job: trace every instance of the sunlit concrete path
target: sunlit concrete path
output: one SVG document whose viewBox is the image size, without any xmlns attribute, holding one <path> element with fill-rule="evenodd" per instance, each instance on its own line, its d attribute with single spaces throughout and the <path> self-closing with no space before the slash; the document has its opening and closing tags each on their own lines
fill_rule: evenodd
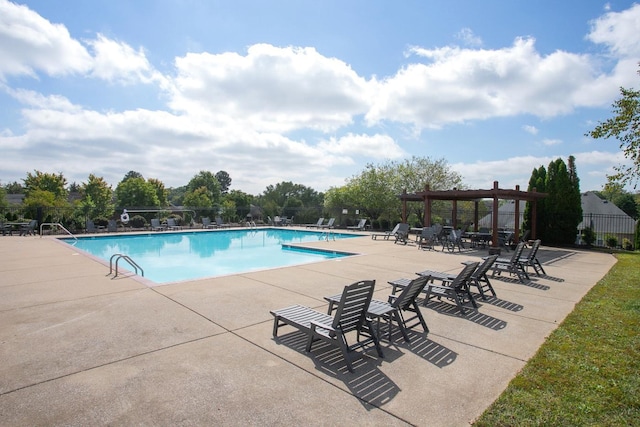
<svg viewBox="0 0 640 427">
<path fill-rule="evenodd" d="M 539 252 L 547 275 L 521 284 L 507 278 L 492 280 L 499 298 L 486 302 L 479 299 L 479 310 L 461 318 L 447 301 L 421 308 L 431 331 L 427 336 L 413 329 L 409 345 L 396 333 L 393 343 L 383 339 L 384 360 L 377 358 L 373 348 L 355 363 L 355 373 L 349 373 L 337 350 L 319 345 L 309 354 L 304 351 L 305 337 L 291 327 L 282 327 L 279 340 L 272 337 L 273 318 L 268 311 L 297 303 L 326 311 L 324 296 L 340 293 L 343 286 L 362 279 L 376 279 L 376 299 L 385 299 L 390 291 L 389 280 L 410 276 L 424 269 L 457 272 L 465 259 L 479 260 L 487 251 L 440 252 L 364 237 L 306 244 L 312 246 L 355 252 L 361 255 L 299 266 L 158 286 L 134 277 L 110 279 L 107 266 L 50 237 L 0 237 L 0 425 L 335 425 L 339 424 L 461 426 L 472 422 L 498 397 L 510 381 L 582 297 L 615 264 L 614 256 L 594 252 L 543 247 Z"/>
</svg>

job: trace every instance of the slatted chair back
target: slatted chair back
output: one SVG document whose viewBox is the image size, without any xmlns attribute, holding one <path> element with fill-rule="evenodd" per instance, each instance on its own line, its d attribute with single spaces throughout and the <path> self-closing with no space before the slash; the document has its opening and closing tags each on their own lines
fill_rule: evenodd
<svg viewBox="0 0 640 427">
<path fill-rule="evenodd" d="M 421 276 L 411 281 L 403 290 L 397 298 L 395 298 L 391 304 L 393 307 L 404 310 L 408 309 L 415 301 L 415 300 L 422 291 L 427 284 L 430 279 L 431 281 L 431 276 L 427 275 L 425 276 Z"/>
<path fill-rule="evenodd" d="M 511 258 L 511 264 L 517 264 L 522 255 L 523 249 L 524 251 L 525 242 L 519 242 Z"/>
<path fill-rule="evenodd" d="M 452 288 L 457 288 L 465 286 L 478 266 L 479 262 L 468 262 L 465 266 L 451 283 L 450 286 Z"/>
<path fill-rule="evenodd" d="M 527 256 L 527 260 L 531 262 L 532 261 L 536 258 L 537 252 L 539 248 L 541 243 L 541 239 L 538 239 L 533 242 L 531 249 L 528 254 Z"/>
<path fill-rule="evenodd" d="M 472 273 L 472 277 L 478 279 L 479 279 L 486 275 L 486 274 L 491 267 L 499 256 L 496 254 L 497 255 L 492 255 L 485 258 L 482 264 Z"/>
<path fill-rule="evenodd" d="M 406 242 L 406 238 L 407 239 L 409 234 L 410 228 L 409 224 L 405 223 L 400 223 L 398 228 L 396 232 L 395 233 L 396 241 L 401 241 Z"/>
<path fill-rule="evenodd" d="M 393 229 L 388 233 L 391 235 L 395 235 L 398 231 L 400 229 L 401 223 L 397 223 Z"/>
<path fill-rule="evenodd" d="M 375 284 L 375 280 L 364 280 L 352 284 L 345 287 L 332 324 L 334 329 L 338 329 L 345 333 L 352 331 L 359 331 L 365 323 L 366 316 L 373 294 Z"/>
</svg>

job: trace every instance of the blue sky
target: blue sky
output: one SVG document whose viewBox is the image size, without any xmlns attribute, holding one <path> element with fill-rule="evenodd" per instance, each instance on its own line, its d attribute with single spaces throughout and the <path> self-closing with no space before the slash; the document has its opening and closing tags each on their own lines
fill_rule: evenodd
<svg viewBox="0 0 640 427">
<path fill-rule="evenodd" d="M 83 183 L 91 173 L 103 177 L 115 187 L 130 169 L 163 181 L 168 188 L 184 185 L 200 170 L 229 172 L 233 188 L 258 195 L 269 185 L 288 180 L 323 191 L 362 171 L 366 164 L 421 156 L 447 160 L 469 188 L 490 188 L 496 179 L 502 188 L 526 187 L 533 168 L 574 154 L 583 191 L 600 190 L 614 166 L 625 162 L 616 141 L 594 141 L 583 135 L 608 116 L 621 86 L 637 88 L 640 53 L 640 5 L 630 1 L 435 1 L 270 1 L 154 0 L 49 0 L 14 2 L 0 0 L 0 184 L 22 180 L 29 171 L 62 172 L 69 182 Z"/>
</svg>

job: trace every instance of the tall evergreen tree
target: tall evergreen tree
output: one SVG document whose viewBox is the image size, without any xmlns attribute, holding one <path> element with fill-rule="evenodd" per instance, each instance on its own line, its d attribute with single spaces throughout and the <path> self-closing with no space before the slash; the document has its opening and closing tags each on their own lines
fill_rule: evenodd
<svg viewBox="0 0 640 427">
<path fill-rule="evenodd" d="M 546 192 L 546 179 L 547 173 L 544 166 L 540 166 L 539 168 L 533 170 L 529 182 L 527 191 L 531 191 L 535 190 L 542 193 Z M 542 238 L 545 226 L 545 199 L 537 200 L 536 209 L 536 231 L 537 233 L 536 238 Z M 526 205 L 524 215 L 523 230 L 532 230 L 532 202 L 527 202 Z"/>
<path fill-rule="evenodd" d="M 550 163 L 547 169 L 546 190 L 548 194 L 545 203 L 545 224 L 543 235 L 545 242 L 552 244 L 570 244 L 574 242 L 577 234 L 577 227 L 582 218 L 582 211 L 580 201 L 579 182 L 573 165 L 572 177 L 564 161 L 559 158 Z"/>
</svg>

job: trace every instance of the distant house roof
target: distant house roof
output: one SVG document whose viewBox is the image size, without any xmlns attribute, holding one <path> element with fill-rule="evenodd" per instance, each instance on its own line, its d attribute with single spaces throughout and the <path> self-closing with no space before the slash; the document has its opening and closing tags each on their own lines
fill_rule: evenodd
<svg viewBox="0 0 640 427">
<path fill-rule="evenodd" d="M 24 194 L 6 194 L 6 199 L 9 205 L 21 205 L 25 196 Z"/>
<path fill-rule="evenodd" d="M 627 214 L 614 204 L 602 199 L 592 192 L 588 192 L 581 195 L 581 203 L 584 220 L 578 226 L 578 230 L 582 230 L 591 224 L 592 229 L 598 233 L 627 234 L 633 234 L 635 229 L 635 220 L 627 215 Z M 510 200 L 500 206 L 498 210 L 498 227 L 511 229 L 514 225 L 515 201 Z M 478 227 L 492 228 L 492 214 L 488 214 L 479 220 Z M 520 201 L 520 226 L 523 222 L 525 206 L 526 201 Z"/>
<path fill-rule="evenodd" d="M 635 220 L 628 215 L 613 203 L 602 199 L 592 192 L 582 193 L 581 198 L 584 221 L 578 225 L 578 229 L 580 230 L 590 226 L 595 232 L 600 233 L 625 234 L 633 234 L 635 230 Z"/>
</svg>

